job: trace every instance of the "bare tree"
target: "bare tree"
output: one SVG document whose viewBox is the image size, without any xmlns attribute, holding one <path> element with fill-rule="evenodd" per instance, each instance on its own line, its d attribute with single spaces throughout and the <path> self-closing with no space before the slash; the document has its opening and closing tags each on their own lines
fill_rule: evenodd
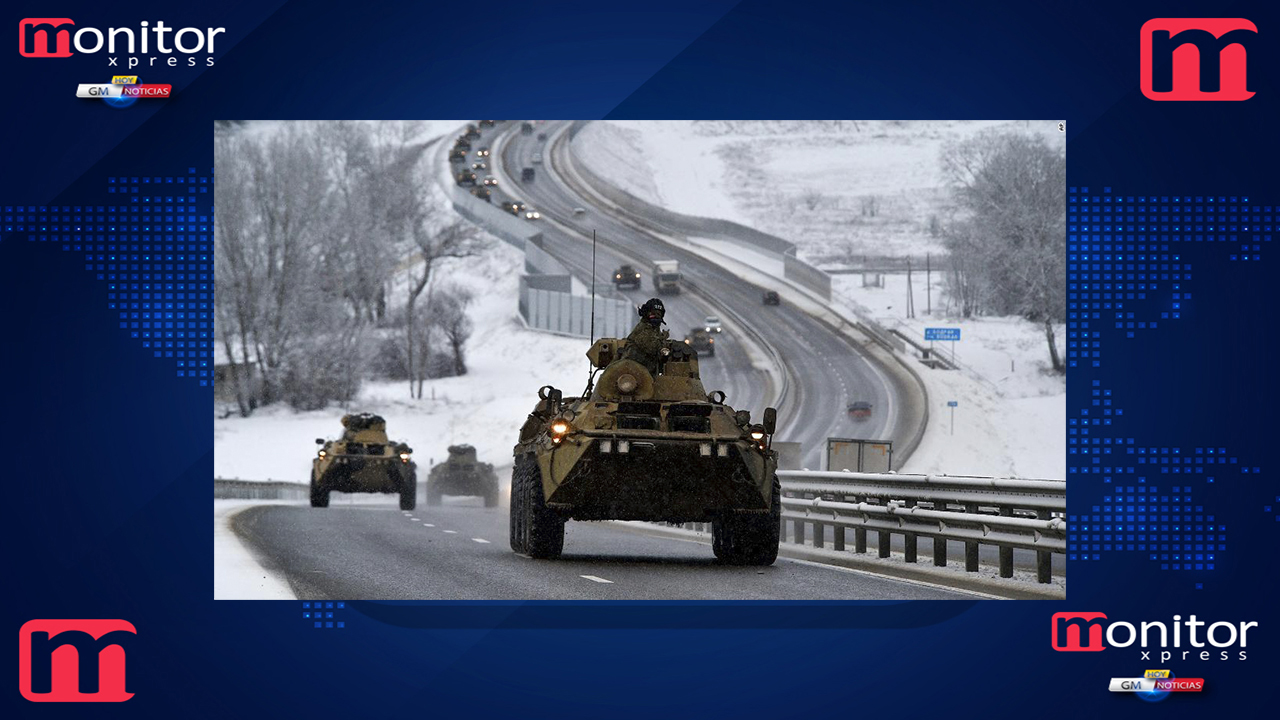
<svg viewBox="0 0 1280 720">
<path fill-rule="evenodd" d="M 260 299 L 257 278 L 259 271 L 259 256 L 253 240 L 256 233 L 255 217 L 251 210 L 248 195 L 249 168 L 241 152 L 241 143 L 229 134 L 219 133 L 215 139 L 215 156 L 218 178 L 215 188 L 215 202 L 218 212 L 214 227 L 216 280 L 215 313 L 217 334 L 223 345 L 230 367 L 230 380 L 233 384 L 239 412 L 242 417 L 248 417 L 254 409 L 255 401 L 250 384 L 253 371 L 252 351 L 259 313 Z"/>
<path fill-rule="evenodd" d="M 416 397 L 421 398 L 429 355 L 424 350 L 421 343 L 430 339 L 429 333 L 425 333 L 416 317 L 418 300 L 430 282 L 437 263 L 444 259 L 468 257 L 476 252 L 479 246 L 478 235 L 472 225 L 456 219 L 440 227 L 433 228 L 428 223 L 429 218 L 425 217 L 413 224 L 412 235 L 417 252 L 414 260 L 415 266 L 409 269 L 408 294 L 406 300 L 406 338 L 411 396 L 415 396 L 415 378 L 416 382 Z"/>
<path fill-rule="evenodd" d="M 470 292 L 462 288 L 450 287 L 439 292 L 434 300 L 436 323 L 452 355 L 454 375 L 464 375 L 467 371 L 465 359 L 465 344 L 471 335 L 473 326 L 465 311 L 472 300 Z"/>
<path fill-rule="evenodd" d="M 1065 320 L 1065 156 L 1049 146 L 1041 135 L 987 132 L 944 148 L 941 158 L 942 170 L 952 187 L 957 204 L 968 213 L 968 218 L 951 226 L 946 234 L 956 270 L 966 276 L 961 305 L 968 311 L 983 305 L 1000 314 L 1017 314 L 1043 325 L 1052 367 L 1061 373 L 1065 368 L 1056 346 L 1054 324 Z"/>
</svg>

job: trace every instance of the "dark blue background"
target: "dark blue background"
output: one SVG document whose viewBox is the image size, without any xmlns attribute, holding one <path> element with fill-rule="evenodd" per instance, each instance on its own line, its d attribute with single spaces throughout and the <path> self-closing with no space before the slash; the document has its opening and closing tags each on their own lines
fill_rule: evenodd
<svg viewBox="0 0 1280 720">
<path fill-rule="evenodd" d="M 798 715 L 803 714 L 1004 716 L 1149 712 L 1139 699 L 1105 692 L 1106 679 L 1163 666 L 1125 650 L 1073 655 L 1049 649 L 1049 616 L 1056 611 L 1103 611 L 1114 619 L 1163 620 L 1176 613 L 1212 620 L 1257 620 L 1248 661 L 1167 663 L 1178 675 L 1208 678 L 1207 693 L 1172 697 L 1149 711 L 1175 715 L 1260 712 L 1276 665 L 1274 521 L 1259 505 L 1276 487 L 1266 477 L 1275 393 L 1266 381 L 1274 343 L 1253 333 L 1268 320 L 1265 266 L 1216 268 L 1191 319 L 1152 342 L 1111 347 L 1107 358 L 1114 384 L 1127 388 L 1148 442 L 1229 444 L 1242 461 L 1264 466 L 1251 491 L 1217 498 L 1232 526 L 1230 560 L 1196 592 L 1186 575 L 1163 573 L 1125 558 L 1070 565 L 1069 602 L 715 605 L 584 605 L 506 604 L 352 607 L 343 631 L 314 630 L 300 620 L 299 602 L 212 602 L 208 482 L 213 470 L 210 395 L 126 338 L 106 308 L 103 285 L 54 247 L 0 238 L 0 293 L 6 312 L 0 352 L 8 511 L 4 516 L 9 628 L 34 618 L 123 617 L 138 627 L 134 700 L 92 712 L 124 716 L 278 715 L 374 717 L 408 713 L 444 716 Z M 74 204 L 120 173 L 162 174 L 211 165 L 214 119 L 545 117 L 1066 119 L 1070 185 L 1135 194 L 1242 194 L 1278 202 L 1274 12 L 1270 3 L 955 3 L 765 2 L 525 3 L 484 0 L 472 3 L 213 3 L 197 8 L 168 2 L 70 3 L 7 11 L 9 28 L 28 15 L 60 15 L 100 28 L 164 19 L 169 26 L 223 26 L 214 69 L 109 70 L 102 55 L 49 61 L 0 52 L 9 86 L 0 204 Z M 1240 103 L 1156 103 L 1138 90 L 1138 28 L 1151 17 L 1247 17 L 1260 28 L 1248 62 L 1262 64 L 1256 98 Z M 126 73 L 176 86 L 175 98 L 122 110 L 72 97 L 72 86 Z M 29 704 L 10 694 L 24 718 L 84 711 L 88 708 Z"/>
</svg>

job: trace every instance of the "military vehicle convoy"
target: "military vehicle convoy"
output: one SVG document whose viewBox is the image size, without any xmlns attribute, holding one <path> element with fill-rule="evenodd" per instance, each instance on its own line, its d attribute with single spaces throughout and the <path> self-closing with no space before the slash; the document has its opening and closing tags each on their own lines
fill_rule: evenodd
<svg viewBox="0 0 1280 720">
<path fill-rule="evenodd" d="M 636 289 L 641 288 L 641 273 L 630 264 L 623 264 L 613 272 L 613 281 L 616 289 L 621 289 L 625 287 Z"/>
<path fill-rule="evenodd" d="M 400 509 L 413 510 L 416 503 L 416 467 L 411 458 L 412 449 L 407 444 L 394 442 L 388 439 L 385 420 L 378 415 L 364 413 L 344 415 L 341 420 L 344 431 L 338 440 L 316 439 L 316 444 L 321 446 L 313 463 L 310 482 L 310 502 L 312 507 L 328 508 L 331 491 L 352 493 L 357 492 L 399 493 Z"/>
<path fill-rule="evenodd" d="M 499 479 L 491 464 L 478 462 L 475 448 L 466 444 L 449 446 L 447 459 L 435 465 L 430 471 L 426 488 L 426 501 L 428 506 L 440 505 L 443 495 L 479 496 L 483 497 L 485 507 L 496 507 L 499 499 Z"/>
<path fill-rule="evenodd" d="M 684 340 L 685 343 L 701 354 L 705 354 L 713 358 L 715 354 L 715 339 L 711 333 L 707 331 L 702 327 L 691 328 L 690 334 Z"/>
<path fill-rule="evenodd" d="M 769 565 L 775 561 L 779 543 L 780 485 L 776 474 L 777 454 L 770 446 L 776 423 L 776 409 L 766 408 L 761 424 L 752 424 L 749 411 L 730 408 L 722 391 L 706 392 L 699 377 L 697 352 L 681 341 L 664 340 L 655 374 L 623 354 L 627 340 L 608 338 L 597 340 L 586 354 L 600 374 L 581 397 L 566 397 L 549 385 L 539 390 L 540 401 L 525 422 L 514 450 L 510 512 L 510 543 L 513 551 L 537 558 L 556 558 L 563 552 L 565 520 L 629 520 L 712 523 L 713 550 L 718 559 L 730 564 Z"/>
</svg>

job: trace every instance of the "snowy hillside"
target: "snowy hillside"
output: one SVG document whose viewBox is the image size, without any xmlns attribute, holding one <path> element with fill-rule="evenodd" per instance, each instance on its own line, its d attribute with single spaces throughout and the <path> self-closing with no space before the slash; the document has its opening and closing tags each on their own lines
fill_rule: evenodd
<svg viewBox="0 0 1280 720">
<path fill-rule="evenodd" d="M 596 173 L 641 198 L 682 213 L 733 220 L 794 242 L 801 257 L 820 265 L 835 265 L 865 256 L 942 253 L 941 241 L 930 232 L 930 217 L 944 219 L 950 210 L 943 187 L 938 156 L 946 143 L 962 140 L 988 128 L 1040 133 L 1058 148 L 1066 144 L 1054 121 L 609 121 L 591 122 L 573 141 L 578 158 Z"/>
</svg>

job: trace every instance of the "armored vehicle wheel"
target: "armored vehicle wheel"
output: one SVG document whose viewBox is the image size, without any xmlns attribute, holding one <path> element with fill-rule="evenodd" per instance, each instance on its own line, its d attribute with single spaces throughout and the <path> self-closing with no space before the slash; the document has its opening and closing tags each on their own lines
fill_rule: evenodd
<svg viewBox="0 0 1280 720">
<path fill-rule="evenodd" d="M 512 476 L 510 488 L 509 526 L 510 530 L 510 545 L 514 553 L 524 554 L 526 550 L 524 523 L 524 478 L 534 466 L 533 462 L 527 455 L 516 459 L 512 469 Z"/>
<path fill-rule="evenodd" d="M 320 490 L 317 484 L 317 480 L 314 469 L 311 474 L 310 485 L 310 506 L 318 508 L 327 508 L 329 505 L 329 498 L 330 492 L 327 490 Z"/>
<path fill-rule="evenodd" d="M 520 502 L 519 539 L 525 553 L 534 558 L 541 559 L 554 559 L 559 557 L 563 549 L 565 520 L 554 512 L 546 508 L 541 481 L 537 467 L 531 460 L 526 460 L 524 470 L 518 475 Z"/>
<path fill-rule="evenodd" d="M 400 494 L 400 510 L 413 510 L 416 506 L 417 485 L 416 476 L 416 469 L 412 468 L 404 479 L 404 484 L 401 489 Z"/>
<path fill-rule="evenodd" d="M 775 474 L 773 478 L 771 510 L 766 514 L 731 514 L 713 523 L 713 550 L 717 558 L 729 564 L 766 566 L 774 563 L 777 557 L 780 534 L 781 493 L 779 480 Z"/>
</svg>

